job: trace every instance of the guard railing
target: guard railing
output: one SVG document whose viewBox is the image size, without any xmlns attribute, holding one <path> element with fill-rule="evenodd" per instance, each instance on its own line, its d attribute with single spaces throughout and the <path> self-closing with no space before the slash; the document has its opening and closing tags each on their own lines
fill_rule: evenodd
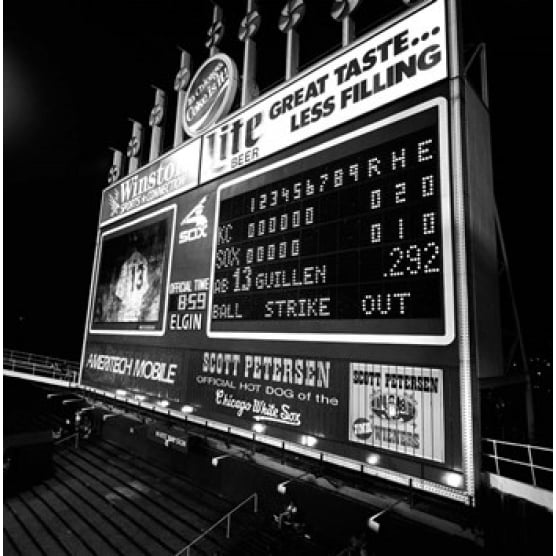
<svg viewBox="0 0 556 556">
<path fill-rule="evenodd" d="M 553 449 L 544 447 L 497 440 L 488 438 L 484 438 L 482 442 L 483 470 L 549 490 L 553 490 Z"/>
<path fill-rule="evenodd" d="M 257 493 L 253 493 L 230 511 L 185 547 L 178 552 L 177 552 L 175 556 L 181 556 L 182 554 L 186 554 L 186 556 L 190 556 L 192 547 L 197 544 L 209 533 L 225 521 L 226 523 L 226 538 L 229 539 L 231 534 L 231 519 L 232 515 L 253 499 L 253 512 L 258 513 L 258 497 Z"/>
<path fill-rule="evenodd" d="M 13 350 L 3 349 L 3 366 L 4 370 L 30 374 L 37 377 L 48 378 L 75 383 L 79 374 L 79 365 L 77 362 L 64 359 Z"/>
</svg>

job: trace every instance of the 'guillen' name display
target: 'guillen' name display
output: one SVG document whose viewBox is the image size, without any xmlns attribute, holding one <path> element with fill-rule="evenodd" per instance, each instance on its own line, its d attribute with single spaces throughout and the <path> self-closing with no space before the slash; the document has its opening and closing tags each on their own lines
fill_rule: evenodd
<svg viewBox="0 0 556 556">
<path fill-rule="evenodd" d="M 451 264 L 449 251 L 449 211 L 445 204 L 449 193 L 441 162 L 441 151 L 445 145 L 443 104 L 410 116 L 395 118 L 324 146 L 311 156 L 302 157 L 271 171 L 223 185 L 219 190 L 217 226 L 213 257 L 210 317 L 213 336 L 275 334 L 285 337 L 348 341 L 366 340 L 435 343 L 442 343 L 451 325 Z"/>
</svg>

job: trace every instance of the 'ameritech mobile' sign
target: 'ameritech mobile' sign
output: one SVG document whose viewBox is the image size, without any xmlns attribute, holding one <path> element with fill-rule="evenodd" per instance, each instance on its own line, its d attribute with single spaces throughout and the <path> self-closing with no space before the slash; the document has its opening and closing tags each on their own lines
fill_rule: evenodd
<svg viewBox="0 0 556 556">
<path fill-rule="evenodd" d="M 434 83 L 447 77 L 447 57 L 445 11 L 443 2 L 438 1 L 427 5 L 393 25 L 369 37 L 341 55 L 257 103 L 237 117 L 226 122 L 206 134 L 203 138 L 201 181 L 207 181 L 269 155 Z"/>
</svg>

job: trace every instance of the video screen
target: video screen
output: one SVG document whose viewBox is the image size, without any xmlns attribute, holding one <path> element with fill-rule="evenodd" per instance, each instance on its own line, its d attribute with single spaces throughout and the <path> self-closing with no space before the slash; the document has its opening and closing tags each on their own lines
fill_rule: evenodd
<svg viewBox="0 0 556 556">
<path fill-rule="evenodd" d="M 165 218 L 119 233 L 105 234 L 102 245 L 93 315 L 93 329 L 110 330 L 159 329 L 162 323 L 166 265 L 168 254 L 169 219 Z"/>
</svg>

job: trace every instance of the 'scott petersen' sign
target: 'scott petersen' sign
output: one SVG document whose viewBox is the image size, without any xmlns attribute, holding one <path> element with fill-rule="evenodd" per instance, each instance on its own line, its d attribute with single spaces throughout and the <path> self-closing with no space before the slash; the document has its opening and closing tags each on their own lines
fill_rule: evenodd
<svg viewBox="0 0 556 556">
<path fill-rule="evenodd" d="M 267 156 L 432 84 L 447 77 L 447 57 L 445 11 L 443 2 L 434 2 L 409 17 L 383 30 L 336 58 L 251 107 L 242 114 L 209 131 L 203 138 L 201 181 L 208 181 L 256 160 Z"/>
</svg>

